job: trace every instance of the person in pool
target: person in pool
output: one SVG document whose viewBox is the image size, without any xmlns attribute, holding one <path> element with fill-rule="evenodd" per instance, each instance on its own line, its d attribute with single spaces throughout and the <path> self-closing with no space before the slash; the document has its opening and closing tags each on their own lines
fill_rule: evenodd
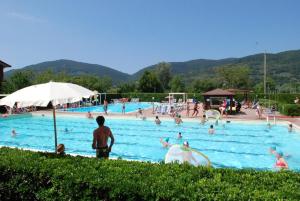
<svg viewBox="0 0 300 201">
<path fill-rule="evenodd" d="M 17 134 L 15 130 L 16 129 L 12 129 L 11 134 L 12 137 L 15 137 Z"/>
<path fill-rule="evenodd" d="M 158 116 L 156 116 L 155 121 L 156 124 L 159 125 L 161 124 L 161 122 Z"/>
<path fill-rule="evenodd" d="M 291 124 L 289 124 L 288 128 L 288 132 L 292 132 L 293 130 L 293 125 Z"/>
<path fill-rule="evenodd" d="M 175 117 L 175 119 L 174 119 L 176 124 L 178 124 L 178 125 L 184 122 L 182 121 L 181 116 L 182 115 L 177 115 L 179 116 Z"/>
<path fill-rule="evenodd" d="M 282 169 L 286 169 L 290 168 L 288 166 L 288 164 L 283 157 L 283 153 L 282 152 L 278 152 L 276 156 L 276 160 L 275 167 L 278 168 Z"/>
<path fill-rule="evenodd" d="M 88 119 L 93 119 L 93 117 L 90 111 L 89 110 L 86 116 Z"/>
<path fill-rule="evenodd" d="M 164 141 L 161 137 L 160 140 L 160 141 L 163 147 L 166 148 L 171 146 L 171 144 L 169 142 L 169 138 L 166 138 Z"/>
<path fill-rule="evenodd" d="M 189 144 L 188 141 L 184 141 L 182 148 L 183 152 L 182 151 L 183 162 L 187 162 L 191 164 L 193 160 L 196 164 L 198 164 L 198 162 L 194 157 L 192 154 L 192 151 L 190 147 L 189 148 Z"/>
<path fill-rule="evenodd" d="M 182 135 L 181 132 L 179 132 L 177 138 L 178 139 L 182 139 Z"/>
<path fill-rule="evenodd" d="M 204 125 L 206 121 L 206 115 L 204 113 L 201 119 L 201 124 Z"/>
<path fill-rule="evenodd" d="M 210 125 L 210 127 L 208 131 L 209 134 L 214 134 L 215 132 L 213 125 Z"/>
</svg>

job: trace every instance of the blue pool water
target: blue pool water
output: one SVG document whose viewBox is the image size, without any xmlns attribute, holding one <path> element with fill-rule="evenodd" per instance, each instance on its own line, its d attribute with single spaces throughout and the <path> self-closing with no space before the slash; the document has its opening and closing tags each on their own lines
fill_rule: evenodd
<svg viewBox="0 0 300 201">
<path fill-rule="evenodd" d="M 140 102 L 136 103 L 132 102 L 129 102 L 125 104 L 125 111 L 126 113 L 130 112 L 134 112 L 138 110 L 138 108 L 145 109 L 152 108 L 152 104 L 147 102 Z M 68 108 L 67 111 L 70 112 L 82 112 L 87 113 L 88 111 L 93 112 L 104 112 L 104 110 L 103 105 L 97 105 L 99 106 L 94 106 L 78 108 Z M 108 113 L 121 113 L 122 111 L 122 103 L 115 103 L 113 104 L 109 104 L 108 107 Z"/>
<path fill-rule="evenodd" d="M 149 161 L 158 162 L 163 160 L 167 150 L 162 147 L 159 141 L 160 137 L 170 137 L 170 143 L 177 144 L 181 144 L 182 140 L 176 140 L 178 132 L 182 132 L 183 140 L 188 140 L 191 147 L 196 149 L 207 155 L 210 159 L 214 167 L 228 167 L 245 168 L 272 169 L 275 162 L 275 157 L 269 154 L 268 150 L 270 146 L 275 146 L 286 154 L 291 156 L 286 159 L 291 169 L 300 171 L 300 154 L 299 150 L 300 142 L 300 134 L 297 130 L 292 133 L 288 133 L 287 129 L 287 125 L 275 125 L 269 130 L 265 123 L 253 123 L 249 124 L 238 122 L 227 123 L 224 129 L 221 122 L 216 127 L 216 135 L 208 135 L 208 131 L 209 124 L 201 125 L 196 122 L 185 122 L 181 125 L 177 126 L 173 121 L 164 121 L 158 126 L 151 120 L 128 119 L 124 120 L 118 119 L 106 119 L 106 125 L 110 127 L 115 137 L 115 144 L 113 147 L 111 157 L 116 158 L 121 157 L 125 159 Z M 34 149 L 48 151 L 54 151 L 53 124 L 52 117 L 33 116 L 31 117 L 12 119 L 0 119 L 0 145 Z M 57 117 L 58 137 L 58 143 L 63 143 L 66 147 L 66 153 L 94 156 L 95 154 L 91 147 L 92 141 L 92 132 L 98 126 L 94 120 L 76 117 Z M 15 129 L 18 133 L 16 137 L 11 137 L 11 129 Z M 62 130 L 66 128 L 71 129 L 71 133 L 66 133 Z"/>
</svg>

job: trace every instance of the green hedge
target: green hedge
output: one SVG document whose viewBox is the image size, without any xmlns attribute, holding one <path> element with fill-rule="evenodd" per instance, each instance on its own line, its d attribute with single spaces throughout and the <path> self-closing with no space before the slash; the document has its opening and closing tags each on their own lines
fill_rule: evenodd
<svg viewBox="0 0 300 201">
<path fill-rule="evenodd" d="M 57 156 L 53 154 L 40 153 L 7 148 L 0 148 L 0 200 L 113 200 L 231 200 L 300 200 L 300 174 L 295 172 L 287 171 L 277 172 L 248 170 L 218 169 L 199 167 L 194 167 L 186 164 L 182 165 L 176 164 L 154 164 L 143 162 L 134 162 L 119 160 L 111 160 L 101 161 L 94 158 L 89 158 L 65 156 Z"/>
<path fill-rule="evenodd" d="M 300 116 L 300 105 L 298 104 L 299 105 L 293 104 L 279 104 L 279 107 L 278 108 L 281 114 L 284 114 L 290 116 Z"/>
</svg>

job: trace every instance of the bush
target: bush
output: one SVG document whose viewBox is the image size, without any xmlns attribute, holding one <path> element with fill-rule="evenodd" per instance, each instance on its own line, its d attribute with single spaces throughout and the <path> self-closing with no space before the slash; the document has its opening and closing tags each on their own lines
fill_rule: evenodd
<svg viewBox="0 0 300 201">
<path fill-rule="evenodd" d="M 290 116 L 300 116 L 300 105 L 294 104 L 281 104 L 280 103 L 279 108 L 280 113 Z"/>
<path fill-rule="evenodd" d="M 186 164 L 182 165 L 176 164 L 154 164 L 150 163 L 118 160 L 99 160 L 92 158 L 65 156 L 58 156 L 53 154 L 25 151 L 7 148 L 0 148 L 0 200 L 113 200 L 300 200 L 300 174 L 295 172 L 287 171 L 276 172 L 266 171 L 225 169 L 217 169 L 201 167 L 194 167 Z"/>
</svg>

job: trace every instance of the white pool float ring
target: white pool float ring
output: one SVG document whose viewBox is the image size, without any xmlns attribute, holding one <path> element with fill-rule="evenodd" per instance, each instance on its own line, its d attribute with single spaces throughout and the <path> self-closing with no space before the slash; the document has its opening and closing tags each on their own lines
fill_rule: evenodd
<svg viewBox="0 0 300 201">
<path fill-rule="evenodd" d="M 216 120 L 220 119 L 221 114 L 220 113 L 218 110 L 214 110 L 213 109 L 205 111 L 206 118 L 207 118 L 210 119 L 208 118 L 216 119 Z"/>
<path fill-rule="evenodd" d="M 208 157 L 202 153 L 198 151 L 191 148 L 186 148 L 181 145 L 176 144 L 172 146 L 171 146 L 168 151 L 165 157 L 165 163 L 172 163 L 176 162 L 181 164 L 185 162 L 195 166 L 211 166 L 211 163 Z"/>
</svg>

